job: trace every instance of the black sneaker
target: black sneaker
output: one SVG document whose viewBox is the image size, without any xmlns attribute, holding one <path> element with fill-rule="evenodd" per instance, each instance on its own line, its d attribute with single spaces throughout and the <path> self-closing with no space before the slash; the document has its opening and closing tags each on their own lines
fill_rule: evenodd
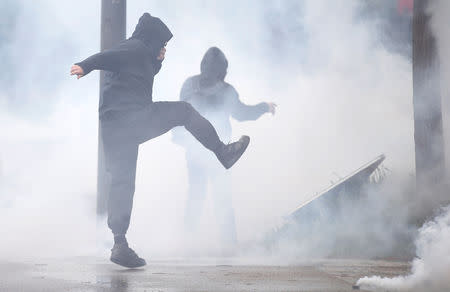
<svg viewBox="0 0 450 292">
<path fill-rule="evenodd" d="M 123 243 L 119 244 L 114 244 L 114 245 L 111 251 L 111 256 L 110 260 L 114 263 L 128 268 L 138 268 L 146 265 L 146 261 L 138 256 L 128 245 L 127 243 Z"/>
<path fill-rule="evenodd" d="M 226 169 L 228 169 L 234 165 L 239 159 L 245 151 L 248 145 L 249 145 L 250 139 L 248 136 L 242 136 L 238 141 L 227 145 L 222 146 L 216 153 L 216 155 L 219 160 Z"/>
</svg>

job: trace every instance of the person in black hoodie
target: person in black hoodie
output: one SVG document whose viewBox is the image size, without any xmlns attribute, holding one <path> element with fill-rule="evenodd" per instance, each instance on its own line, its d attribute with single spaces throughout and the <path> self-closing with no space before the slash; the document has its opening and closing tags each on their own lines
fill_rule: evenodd
<svg viewBox="0 0 450 292">
<path fill-rule="evenodd" d="M 241 156 L 249 144 L 249 136 L 242 136 L 239 141 L 226 145 L 220 140 L 214 127 L 187 102 L 152 102 L 152 90 L 154 77 L 160 70 L 166 51 L 165 46 L 172 37 L 172 33 L 160 19 L 152 16 L 148 13 L 144 13 L 140 18 L 132 36 L 114 47 L 92 56 L 72 66 L 70 75 L 75 75 L 79 78 L 86 75 L 93 70 L 106 70 L 106 82 L 103 90 L 99 109 L 100 127 L 104 149 L 106 169 L 110 178 L 110 184 L 108 196 L 108 225 L 114 235 L 114 244 L 111 255 L 111 261 L 122 266 L 133 268 L 146 265 L 145 260 L 139 257 L 128 245 L 125 235 L 129 226 L 134 194 L 137 157 L 139 144 L 147 141 L 165 133 L 177 126 L 183 126 L 206 148 L 213 152 L 225 168 L 230 168 Z"/>
<path fill-rule="evenodd" d="M 218 132 L 220 138 L 224 140 L 231 140 L 231 130 L 230 116 L 239 121 L 256 120 L 265 113 L 275 114 L 276 104 L 263 102 L 255 105 L 247 105 L 241 102 L 239 95 L 233 86 L 224 81 L 228 67 L 228 61 L 222 51 L 216 47 L 211 47 L 206 52 L 201 62 L 201 74 L 190 77 L 184 82 L 180 94 L 180 100 L 188 102 L 212 123 Z M 174 142 L 185 147 L 189 181 L 188 198 L 185 211 L 185 222 L 187 231 L 191 232 L 196 230 L 204 201 L 205 200 L 208 181 L 210 180 L 216 218 L 218 223 L 222 246 L 225 252 L 232 251 L 237 242 L 233 206 L 232 208 L 230 173 L 217 168 L 215 164 L 211 163 L 211 156 L 195 144 L 192 139 L 183 133 L 174 129 L 172 138 Z"/>
</svg>

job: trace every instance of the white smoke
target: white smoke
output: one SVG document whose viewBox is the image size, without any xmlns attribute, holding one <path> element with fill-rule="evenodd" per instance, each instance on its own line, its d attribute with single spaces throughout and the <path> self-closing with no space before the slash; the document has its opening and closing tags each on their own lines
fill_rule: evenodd
<svg viewBox="0 0 450 292">
<path fill-rule="evenodd" d="M 154 100 L 177 100 L 181 84 L 187 77 L 198 73 L 201 57 L 209 46 L 218 46 L 226 53 L 230 65 L 227 81 L 235 86 L 244 102 L 252 104 L 262 101 L 273 101 L 280 105 L 276 117 L 265 116 L 255 123 L 233 123 L 234 135 L 248 134 L 253 138 L 249 150 L 233 170 L 233 196 L 239 240 L 244 241 L 257 239 L 300 203 L 335 179 L 334 171 L 343 176 L 381 153 L 386 153 L 388 166 L 399 176 L 408 176 L 414 170 L 411 69 L 409 60 L 388 51 L 377 43 L 376 23 L 355 20 L 360 1 L 345 2 L 308 0 L 299 5 L 297 1 L 228 1 L 216 2 L 171 0 L 167 1 L 128 1 L 128 36 L 132 31 L 139 17 L 145 10 L 161 18 L 174 33 L 161 71 L 155 79 Z M 1 92 L 0 116 L 2 174 L 0 190 L 8 203 L 0 215 L 0 220 L 10 236 L 1 243 L 0 256 L 34 255 L 73 254 L 75 250 L 90 252 L 95 232 L 95 200 L 98 82 L 96 72 L 78 81 L 67 75 L 70 65 L 99 50 L 100 17 L 99 1 L 9 1 L 19 7 L 20 12 L 8 50 L 15 65 L 14 97 L 8 92 Z M 183 150 L 170 142 L 170 137 L 166 135 L 140 146 L 133 216 L 129 234 L 129 240 L 147 255 L 173 255 L 183 247 L 179 231 L 183 216 L 187 187 L 186 167 Z M 204 216 L 204 248 L 212 246 L 216 227 L 208 198 Z M 385 231 L 386 226 L 368 222 L 389 247 L 396 238 Z M 271 36 L 269 22 L 279 23 L 276 37 Z M 402 202 L 395 193 L 386 202 Z M 351 231 L 356 236 L 361 233 L 356 229 Z M 357 228 L 367 230 L 366 225 L 362 224 Z M 403 226 L 400 221 L 395 228 Z"/>
<path fill-rule="evenodd" d="M 412 269 L 410 274 L 406 276 L 391 278 L 385 278 L 377 276 L 367 277 L 362 278 L 357 282 L 362 288 L 375 291 L 450 291 L 450 281 L 449 277 L 450 265 L 450 205 L 442 209 L 441 214 L 429 222 L 424 224 L 419 230 L 416 240 L 416 257 L 412 263 Z M 432 16 L 431 23 L 432 28 L 437 41 L 440 66 L 444 132 L 447 143 L 450 136 L 450 129 L 448 121 L 450 114 L 450 105 L 449 101 L 450 93 L 449 87 L 450 73 L 449 53 L 450 45 L 448 18 L 450 11 L 450 1 L 440 0 L 430 2 L 429 10 Z M 427 194 L 427 200 L 431 199 L 438 202 L 448 201 L 448 184 L 446 189 L 443 193 L 443 198 L 438 194 Z M 449 155 L 447 155 L 447 168 L 450 164 L 448 162 Z"/>
<path fill-rule="evenodd" d="M 11 23 L 2 23 L 2 32 L 5 42 L 0 45 L 0 54 L 9 64 L 8 69 L 2 72 L 2 77 L 7 76 L 11 81 L 2 83 L 0 94 L 0 158 L 1 162 L 0 185 L 0 224 L 5 236 L 0 249 L 0 258 L 17 259 L 33 257 L 92 254 L 96 249 L 95 199 L 97 136 L 97 111 L 98 101 L 97 78 L 87 79 L 75 84 L 68 73 L 73 60 L 94 52 L 98 38 L 100 5 L 94 2 L 86 12 L 84 21 L 79 21 L 87 3 L 57 3 L 53 1 L 24 1 L 2 1 L 0 13 L 8 13 Z M 71 12 L 77 19 L 67 16 L 67 10 Z"/>
<path fill-rule="evenodd" d="M 298 10 L 298 16 L 280 15 L 283 28 L 300 25 L 308 34 L 295 44 L 299 49 L 294 53 L 306 60 L 298 62 L 290 50 L 280 50 L 268 56 L 263 49 L 279 45 L 267 40 L 268 20 L 265 13 L 283 6 L 279 0 L 262 5 L 257 0 L 239 4 L 241 13 L 230 14 L 236 4 L 232 2 L 204 6 L 198 19 L 192 20 L 189 16 L 179 18 L 177 11 L 183 11 L 183 15 L 196 15 L 196 2 L 186 4 L 175 0 L 169 9 L 166 4 L 148 5 L 148 10 L 162 17 L 174 31 L 174 40 L 169 43 L 165 67 L 155 82 L 155 95 L 159 100 L 161 94 L 178 95 L 179 88 L 186 77 L 198 73 L 201 57 L 209 46 L 216 45 L 222 48 L 229 60 L 229 73 L 226 80 L 237 88 L 243 101 L 250 104 L 262 101 L 273 101 L 280 105 L 276 117 L 266 116 L 255 122 L 233 124 L 233 135 L 248 134 L 253 138 L 249 150 L 233 171 L 233 195 L 239 239 L 244 241 L 251 240 L 263 234 L 307 197 L 328 185 L 336 172 L 343 176 L 381 153 L 387 154 L 390 168 L 397 172 L 410 173 L 413 169 L 413 140 L 411 70 L 410 62 L 401 56 L 390 53 L 380 46 L 374 46 L 373 22 L 354 24 L 359 1 L 348 1 L 345 5 L 328 1 L 303 1 L 302 10 Z M 170 151 L 182 164 L 184 159 L 174 146 L 163 148 L 161 140 L 155 140 L 141 147 L 140 165 L 142 178 L 138 178 L 138 190 L 161 189 L 153 180 L 144 179 L 145 173 L 160 172 L 163 184 L 176 173 L 183 185 L 162 189 L 165 200 L 159 200 L 157 204 L 173 201 L 164 206 L 178 212 L 184 212 L 180 204 L 186 197 L 186 172 L 175 166 L 161 172 L 159 164 L 143 163 Z M 136 204 L 136 223 L 148 226 L 153 223 L 143 218 L 151 212 L 164 212 L 159 208 L 141 202 Z M 289 31 L 285 38 L 289 40 L 295 38 L 294 32 Z M 207 16 L 224 15 L 219 22 Z M 213 224 L 205 228 L 205 235 L 215 228 Z M 207 213 L 205 222 L 214 222 L 214 218 Z M 179 83 L 178 87 L 164 81 L 169 79 Z M 292 65 L 283 63 L 283 59 L 294 60 Z M 185 66 L 184 72 L 180 68 L 180 63 Z M 182 42 L 191 43 L 187 48 Z M 191 36 L 193 30 L 198 37 Z M 185 58 L 187 53 L 193 58 Z M 137 195 L 137 200 L 145 200 Z M 170 244 L 170 240 L 162 245 Z"/>
<path fill-rule="evenodd" d="M 450 265 L 450 206 L 444 208 L 442 214 L 438 216 L 433 220 L 425 224 L 420 230 L 416 240 L 417 256 L 412 263 L 412 270 L 410 275 L 392 278 L 385 278 L 377 276 L 363 278 L 357 281 L 357 285 L 364 289 L 376 291 L 428 291 L 433 292 L 450 291 L 450 285 L 449 277 Z"/>
</svg>

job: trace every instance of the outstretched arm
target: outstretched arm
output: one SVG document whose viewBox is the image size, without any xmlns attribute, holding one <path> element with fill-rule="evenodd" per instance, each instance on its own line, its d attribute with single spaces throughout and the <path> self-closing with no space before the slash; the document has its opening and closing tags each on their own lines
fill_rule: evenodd
<svg viewBox="0 0 450 292">
<path fill-rule="evenodd" d="M 138 51 L 137 49 L 130 48 L 123 45 L 119 45 L 118 47 L 107 50 L 104 51 L 91 56 L 81 62 L 77 63 L 71 67 L 71 75 L 77 75 L 78 79 L 89 73 L 94 70 L 120 71 L 127 66 L 127 65 L 138 57 L 137 55 Z"/>
<path fill-rule="evenodd" d="M 254 105 L 247 105 L 243 103 L 239 98 L 237 91 L 233 97 L 231 112 L 232 117 L 239 121 L 257 120 L 260 117 L 265 113 L 270 113 L 275 114 L 276 107 L 277 105 L 273 103 L 268 103 L 264 102 Z"/>
</svg>

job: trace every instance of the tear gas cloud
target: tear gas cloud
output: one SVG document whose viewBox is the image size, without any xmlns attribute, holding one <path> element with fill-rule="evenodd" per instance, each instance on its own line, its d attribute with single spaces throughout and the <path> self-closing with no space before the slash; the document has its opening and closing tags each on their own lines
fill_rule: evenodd
<svg viewBox="0 0 450 292">
<path fill-rule="evenodd" d="M 416 256 L 412 262 L 412 266 L 411 273 L 405 276 L 401 276 L 392 278 L 387 278 L 374 275 L 362 278 L 358 282 L 361 288 L 372 291 L 446 291 L 450 289 L 450 282 L 448 278 L 448 272 L 450 268 L 450 208 L 447 206 L 439 210 L 437 216 L 426 223 L 419 229 L 415 242 L 416 252 Z M 438 72 L 441 74 L 441 85 L 442 99 L 444 132 L 448 142 L 449 132 L 448 124 L 449 110 L 449 98 L 450 94 L 448 81 L 450 76 L 448 54 L 450 47 L 450 41 L 448 27 L 448 14 L 450 11 L 450 5 L 449 1 L 439 0 L 431 3 L 431 6 L 427 9 L 432 16 L 431 23 L 432 30 L 437 37 L 437 43 L 440 67 Z M 444 192 L 444 197 L 439 198 L 439 194 L 430 192 L 425 195 L 436 200 L 448 200 L 448 190 Z M 448 165 L 448 155 L 446 156 Z"/>
<path fill-rule="evenodd" d="M 283 216 L 335 179 L 334 173 L 343 176 L 381 153 L 387 156 L 386 166 L 392 171 L 388 189 L 377 203 L 379 214 L 386 214 L 393 205 L 401 209 L 408 200 L 408 189 L 414 173 L 414 154 L 411 64 L 408 56 L 384 46 L 378 26 L 380 19 L 362 17 L 363 1 L 347 1 L 343 4 L 330 1 L 251 1 L 233 1 L 212 2 L 198 1 L 129 1 L 127 11 L 127 36 L 131 34 L 139 16 L 145 11 L 161 18 L 175 34 L 169 43 L 163 67 L 155 79 L 154 100 L 177 100 L 182 83 L 187 77 L 198 73 L 202 56 L 209 46 L 219 46 L 229 59 L 227 81 L 237 89 L 243 101 L 251 105 L 261 101 L 272 101 L 280 105 L 274 117 L 267 115 L 255 122 L 238 123 L 232 120 L 234 138 L 246 133 L 253 139 L 243 159 L 232 169 L 233 197 L 239 241 L 245 242 L 256 241 L 282 222 Z M 98 72 L 76 81 L 68 75 L 70 65 L 99 50 L 100 5 L 87 0 L 72 2 L 39 1 L 2 1 L 0 12 L 9 14 L 8 29 L 1 30 L 0 58 L 7 61 L 10 74 L 2 73 L 0 96 L 0 125 L 2 133 L 0 192 L 2 197 L 0 219 L 8 235 L 0 250 L 0 256 L 46 256 L 92 254 L 96 252 L 95 238 L 110 240 L 106 224 L 100 223 L 96 230 L 95 208 L 97 136 Z M 165 135 L 140 146 L 133 215 L 128 239 L 144 254 L 154 257 L 179 255 L 184 245 L 182 232 L 184 205 L 187 194 L 187 177 L 184 149 L 171 143 L 170 135 Z M 367 256 L 382 256 L 393 251 L 398 235 L 414 236 L 407 223 L 408 212 L 391 220 L 376 220 L 378 214 L 370 212 L 371 223 L 366 218 L 367 213 L 361 212 L 353 222 L 366 222 L 336 228 L 352 230 L 352 236 L 366 237 L 367 223 L 372 227 L 374 238 L 382 238 L 385 249 L 377 250 Z M 198 249 L 213 250 L 221 243 L 217 242 L 211 198 L 207 197 Z M 313 244 L 307 241 L 303 246 L 285 249 L 296 256 L 306 257 Z M 329 256 L 330 250 L 325 248 L 314 257 Z M 442 91 L 448 97 L 448 88 Z"/>
<path fill-rule="evenodd" d="M 416 241 L 417 257 L 413 260 L 411 274 L 392 278 L 385 278 L 377 276 L 367 277 L 361 279 L 356 283 L 364 289 L 378 291 L 448 291 L 450 284 L 448 278 L 448 272 L 450 268 L 450 251 L 448 244 L 450 241 L 450 208 L 443 209 L 440 215 L 420 228 Z"/>
</svg>

